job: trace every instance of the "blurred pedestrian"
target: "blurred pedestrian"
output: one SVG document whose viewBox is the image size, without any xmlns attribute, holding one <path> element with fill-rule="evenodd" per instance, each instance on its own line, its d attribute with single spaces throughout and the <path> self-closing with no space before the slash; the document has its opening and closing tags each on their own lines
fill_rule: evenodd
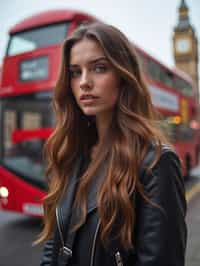
<svg viewBox="0 0 200 266">
<path fill-rule="evenodd" d="M 44 228 L 38 242 L 46 240 L 41 266 L 49 265 L 104 266 L 148 266 L 184 266 L 186 239 L 186 226 L 185 221 L 186 205 L 183 179 L 181 175 L 180 162 L 175 152 L 168 144 L 157 123 L 156 113 L 148 90 L 143 79 L 136 53 L 127 38 L 115 27 L 101 23 L 95 23 L 88 25 L 81 26 L 63 43 L 62 63 L 53 98 L 53 105 L 56 117 L 56 127 L 46 144 L 46 153 L 48 157 L 48 165 L 49 189 L 44 204 Z"/>
</svg>

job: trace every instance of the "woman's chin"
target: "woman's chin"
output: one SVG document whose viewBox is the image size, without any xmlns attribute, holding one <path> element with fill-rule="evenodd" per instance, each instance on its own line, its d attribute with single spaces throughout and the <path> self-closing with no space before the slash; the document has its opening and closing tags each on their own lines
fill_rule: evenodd
<svg viewBox="0 0 200 266">
<path fill-rule="evenodd" d="M 95 112 L 91 112 L 87 111 L 89 112 L 82 112 L 87 116 L 96 116 L 97 113 Z"/>
<path fill-rule="evenodd" d="M 93 109 L 93 110 L 89 108 L 83 108 L 82 111 L 86 116 L 96 116 L 98 113 L 98 111 Z"/>
</svg>

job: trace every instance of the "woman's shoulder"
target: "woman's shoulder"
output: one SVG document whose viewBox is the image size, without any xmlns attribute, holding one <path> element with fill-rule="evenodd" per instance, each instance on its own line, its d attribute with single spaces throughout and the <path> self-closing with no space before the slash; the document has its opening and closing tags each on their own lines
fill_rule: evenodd
<svg viewBox="0 0 200 266">
<path fill-rule="evenodd" d="M 156 144 L 152 143 L 151 143 L 148 148 L 142 163 L 142 165 L 146 167 L 147 166 L 152 164 L 155 159 L 158 163 L 163 157 L 177 157 L 178 160 L 178 156 L 175 150 L 172 145 L 164 143 L 163 142 L 160 146 Z"/>
<path fill-rule="evenodd" d="M 179 169 L 181 168 L 180 160 L 175 150 L 171 145 L 167 144 L 161 144 L 160 148 L 154 144 L 150 144 L 149 147 L 143 160 L 140 167 L 140 177 L 142 178 L 146 173 L 150 173 L 150 174 L 154 171 L 159 168 L 161 168 L 161 172 L 169 171 L 169 169 L 172 165 L 176 165 L 176 168 Z"/>
</svg>

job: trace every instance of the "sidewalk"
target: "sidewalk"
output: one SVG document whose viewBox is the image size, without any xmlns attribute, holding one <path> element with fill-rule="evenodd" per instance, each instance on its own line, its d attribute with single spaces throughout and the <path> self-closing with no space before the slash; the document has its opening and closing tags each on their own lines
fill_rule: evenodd
<svg viewBox="0 0 200 266">
<path fill-rule="evenodd" d="M 198 165 L 198 166 L 191 170 L 191 178 L 186 183 L 188 207 L 187 212 L 186 220 L 188 228 L 188 238 L 186 254 L 186 266 L 199 266 L 200 264 L 200 236 L 199 232 L 200 228 L 200 192 L 199 194 L 200 188 L 200 165 Z"/>
</svg>

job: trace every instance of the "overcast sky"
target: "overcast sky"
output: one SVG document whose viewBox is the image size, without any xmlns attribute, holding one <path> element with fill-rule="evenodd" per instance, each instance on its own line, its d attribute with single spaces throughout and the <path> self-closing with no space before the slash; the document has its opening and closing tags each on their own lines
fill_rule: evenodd
<svg viewBox="0 0 200 266">
<path fill-rule="evenodd" d="M 174 64 L 172 50 L 172 35 L 174 26 L 177 24 L 178 16 L 177 10 L 180 4 L 181 0 L 115 0 L 34 0 L 0 0 L 0 65 L 2 60 L 8 38 L 8 34 L 9 28 L 24 18 L 41 11 L 52 9 L 61 8 L 65 9 L 69 8 L 82 10 L 89 13 L 106 22 L 114 25 L 121 29 L 128 37 L 147 52 L 154 56 L 159 60 L 173 68 Z M 197 33 L 197 37 L 199 38 L 199 49 L 200 47 L 200 0 L 185 0 L 190 10 L 189 14 L 191 23 L 194 27 Z"/>
</svg>

